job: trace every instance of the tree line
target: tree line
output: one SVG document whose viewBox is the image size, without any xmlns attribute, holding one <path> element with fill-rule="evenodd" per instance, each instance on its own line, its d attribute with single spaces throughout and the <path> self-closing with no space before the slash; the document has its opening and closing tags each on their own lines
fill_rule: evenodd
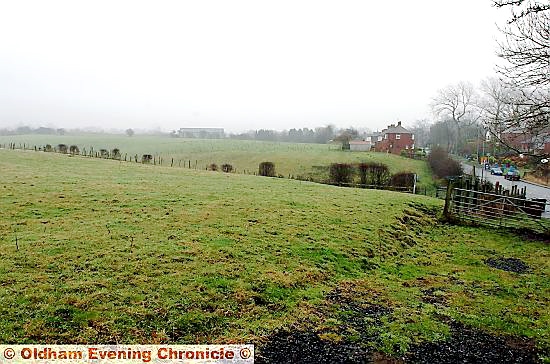
<svg viewBox="0 0 550 364">
<path fill-rule="evenodd" d="M 334 126 L 328 125 L 330 126 L 311 128 L 300 128 L 298 129 L 294 128 L 287 130 L 279 131 L 267 129 L 254 130 L 242 133 L 232 134 L 228 135 L 230 139 L 247 140 L 274 141 L 281 142 L 310 143 L 314 143 L 325 144 L 332 140 L 336 134 L 336 130 Z"/>
</svg>

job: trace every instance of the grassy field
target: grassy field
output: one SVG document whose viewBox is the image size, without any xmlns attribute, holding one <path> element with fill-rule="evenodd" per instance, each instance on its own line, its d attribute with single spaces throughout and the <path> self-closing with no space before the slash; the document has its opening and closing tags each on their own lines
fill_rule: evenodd
<svg viewBox="0 0 550 364">
<path fill-rule="evenodd" d="M 61 143 L 68 145 L 78 145 L 80 149 L 89 151 L 91 147 L 98 152 L 101 148 L 109 150 L 120 148 L 123 158 L 126 153 L 128 160 L 137 154 L 139 161 L 144 153 L 162 157 L 165 165 L 170 165 L 173 158 L 175 166 L 188 167 L 190 162 L 192 168 L 203 169 L 213 163 L 220 165 L 226 163 L 232 164 L 238 173 L 253 174 L 258 171 L 259 162 L 270 161 L 275 163 L 277 173 L 285 177 L 294 177 L 322 179 L 328 176 L 328 167 L 331 163 L 342 162 L 366 162 L 373 161 L 387 164 L 392 173 L 404 171 L 418 173 L 420 188 L 433 192 L 434 188 L 429 168 L 425 162 L 384 153 L 364 152 L 354 152 L 335 150 L 328 145 L 318 144 L 282 143 L 257 141 L 184 139 L 156 136 L 136 136 L 130 137 L 118 135 L 98 134 L 94 135 L 34 135 L 0 136 L 0 144 L 16 143 L 17 146 L 25 144 L 31 148 L 43 146 L 47 144 L 54 146 Z"/>
<path fill-rule="evenodd" d="M 361 327 L 377 338 L 363 344 L 393 355 L 404 353 L 415 343 L 445 339 L 449 334 L 449 320 L 455 320 L 491 333 L 531 338 L 546 353 L 550 347 L 550 245 L 490 229 L 441 225 L 435 217 L 443 202 L 432 198 L 384 191 L 341 188 L 292 180 L 145 165 L 30 151 L 0 151 L 0 343 L 194 343 L 261 342 L 278 328 L 307 325 L 323 332 L 325 341 L 360 340 L 358 333 L 344 325 L 349 312 L 331 302 L 335 291 L 364 307 L 377 306 L 388 308 L 374 321 L 365 321 Z M 531 270 L 521 275 L 489 267 L 484 261 L 496 257 L 515 257 L 527 263 Z"/>
</svg>

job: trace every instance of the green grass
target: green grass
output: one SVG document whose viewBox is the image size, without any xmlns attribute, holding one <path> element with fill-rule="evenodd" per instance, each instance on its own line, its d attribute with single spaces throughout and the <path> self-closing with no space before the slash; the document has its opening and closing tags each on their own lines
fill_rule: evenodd
<svg viewBox="0 0 550 364">
<path fill-rule="evenodd" d="M 192 169 L 206 169 L 212 162 L 220 166 L 225 163 L 232 164 L 238 173 L 252 174 L 257 173 L 260 162 L 269 161 L 275 163 L 276 173 L 288 178 L 289 176 L 306 178 L 324 179 L 328 178 L 328 166 L 332 163 L 343 162 L 380 162 L 389 166 L 391 173 L 406 171 L 417 173 L 421 190 L 425 188 L 431 193 L 434 189 L 429 168 L 425 162 L 385 153 L 365 152 L 354 152 L 334 150 L 334 146 L 319 144 L 286 143 L 255 141 L 182 139 L 159 136 L 128 136 L 102 134 L 88 135 L 32 135 L 0 136 L 0 144 L 16 143 L 17 147 L 25 145 L 31 148 L 43 146 L 47 144 L 54 146 L 61 143 L 68 145 L 78 145 L 80 149 L 89 152 L 92 146 L 94 150 L 120 148 L 123 158 L 126 153 L 128 160 L 137 154 L 139 161 L 144 153 L 162 157 L 164 165 L 170 165 L 173 158 L 175 166 L 188 167 L 190 162 Z"/>
<path fill-rule="evenodd" d="M 0 342 L 13 343 L 187 343 L 256 342 L 280 327 L 309 323 L 326 328 L 326 338 L 358 339 L 357 332 L 340 330 L 347 313 L 325 299 L 330 291 L 341 289 L 360 305 L 381 304 L 391 309 L 379 322 L 367 326 L 380 340 L 368 344 L 389 353 L 403 352 L 414 342 L 444 339 L 450 332 L 445 320 L 454 319 L 495 333 L 532 337 L 544 351 L 550 347 L 548 300 L 550 296 L 550 247 L 545 243 L 529 241 L 506 233 L 481 228 L 440 225 L 431 212 L 442 210 L 441 200 L 386 191 L 341 188 L 300 181 L 145 165 L 46 153 L 0 150 L 0 328 Z M 533 269 L 522 275 L 490 268 L 482 261 L 494 256 L 514 257 L 526 261 Z M 445 304 L 426 303 L 423 290 L 432 288 Z M 332 307 L 334 314 L 328 314 L 322 307 Z"/>
</svg>

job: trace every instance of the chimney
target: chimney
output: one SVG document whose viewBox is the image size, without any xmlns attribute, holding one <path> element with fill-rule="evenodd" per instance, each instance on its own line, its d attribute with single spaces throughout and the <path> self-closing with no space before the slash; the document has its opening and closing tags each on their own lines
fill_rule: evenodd
<svg viewBox="0 0 550 364">
<path fill-rule="evenodd" d="M 401 121 L 398 121 L 398 124 L 396 125 L 401 126 Z"/>
</svg>

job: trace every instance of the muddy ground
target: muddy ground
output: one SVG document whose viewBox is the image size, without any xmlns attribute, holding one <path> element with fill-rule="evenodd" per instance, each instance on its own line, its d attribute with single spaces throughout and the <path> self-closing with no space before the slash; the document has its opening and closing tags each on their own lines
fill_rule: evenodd
<svg viewBox="0 0 550 364">
<path fill-rule="evenodd" d="M 450 328 L 450 337 L 445 341 L 426 343 L 410 347 L 403 356 L 389 356 L 376 350 L 374 344 L 378 339 L 377 334 L 373 333 L 372 326 L 380 326 L 382 317 L 392 313 L 392 309 L 380 304 L 362 304 L 346 290 L 335 290 L 327 296 L 328 306 L 346 313 L 344 321 L 339 315 L 339 325 L 336 331 L 342 334 L 341 339 L 335 340 L 322 329 L 314 329 L 315 325 L 296 327 L 274 333 L 263 343 L 256 346 L 256 363 L 384 363 L 439 363 L 443 364 L 468 363 L 539 363 L 539 356 L 534 341 L 520 338 L 492 335 L 447 318 L 441 318 Z M 429 289 L 425 293 L 427 301 L 439 302 L 440 297 Z M 354 332 L 355 341 L 344 339 L 349 332 Z M 333 315 L 335 311 L 325 310 L 323 314 Z"/>
<path fill-rule="evenodd" d="M 407 353 L 400 357 L 390 357 L 359 342 L 336 342 L 320 339 L 320 332 L 294 331 L 280 331 L 271 336 L 265 344 L 257 347 L 256 363 L 389 363 L 439 363 L 443 364 L 468 363 L 538 363 L 538 354 L 533 341 L 515 338 L 495 336 L 454 322 L 451 326 L 451 338 L 445 342 L 427 343 L 411 347 Z"/>
</svg>

